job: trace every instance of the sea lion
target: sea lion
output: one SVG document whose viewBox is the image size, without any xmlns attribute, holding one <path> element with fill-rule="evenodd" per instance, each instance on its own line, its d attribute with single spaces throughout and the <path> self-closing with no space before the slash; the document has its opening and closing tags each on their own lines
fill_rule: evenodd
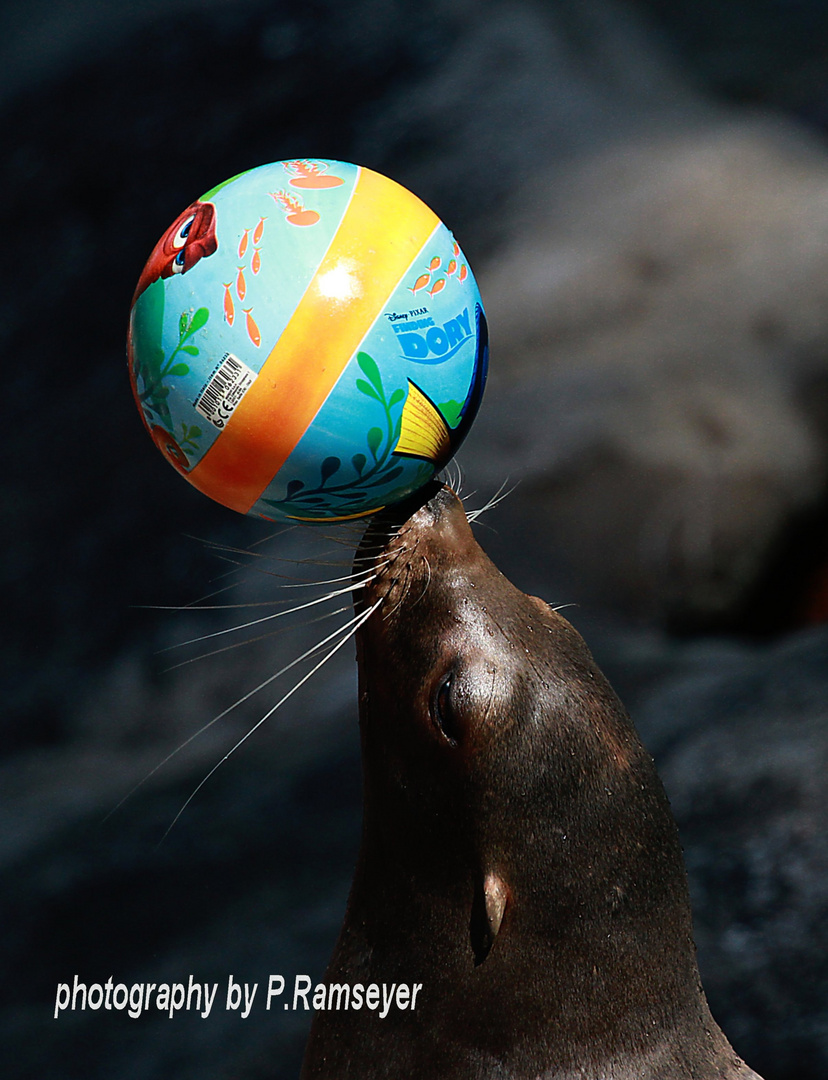
<svg viewBox="0 0 828 1080">
<path fill-rule="evenodd" d="M 759 1080 L 735 1053 L 709 1012 L 697 969 L 687 883 L 677 831 L 659 778 L 626 713 L 574 627 L 542 601 L 519 592 L 490 562 L 473 537 L 460 501 L 448 488 L 434 485 L 414 504 L 375 520 L 357 552 L 356 573 L 375 572 L 356 604 L 358 613 L 381 601 L 358 633 L 359 698 L 364 780 L 364 821 L 360 855 L 341 933 L 325 978 L 326 985 L 360 991 L 360 1008 L 325 1007 L 315 1015 L 303 1067 L 303 1080 L 359 1078 L 639 1080 L 643 1078 Z M 366 1008 L 362 995 L 369 985 L 421 987 L 414 1007 Z"/>
</svg>

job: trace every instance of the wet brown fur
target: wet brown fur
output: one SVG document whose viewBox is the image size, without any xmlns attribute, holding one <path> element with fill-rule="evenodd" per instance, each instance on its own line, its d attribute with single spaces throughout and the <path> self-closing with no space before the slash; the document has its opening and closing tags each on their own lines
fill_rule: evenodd
<svg viewBox="0 0 828 1080">
<path fill-rule="evenodd" d="M 661 783 L 622 706 L 572 625 L 545 604 L 513 587 L 478 547 L 454 493 L 434 488 L 421 506 L 378 522 L 366 532 L 355 566 L 393 558 L 359 603 L 364 608 L 382 596 L 385 601 L 357 635 L 364 784 L 364 823 L 360 856 L 343 927 L 326 979 L 338 983 L 423 983 L 416 1010 L 320 1012 L 314 1022 L 303 1071 L 304 1080 L 323 1078 L 466 1080 L 489 1078 L 620 1080 L 661 1077 L 756 1078 L 734 1053 L 709 1013 L 697 972 L 687 887 L 678 836 Z M 448 677 L 452 680 L 442 713 L 434 703 Z"/>
</svg>

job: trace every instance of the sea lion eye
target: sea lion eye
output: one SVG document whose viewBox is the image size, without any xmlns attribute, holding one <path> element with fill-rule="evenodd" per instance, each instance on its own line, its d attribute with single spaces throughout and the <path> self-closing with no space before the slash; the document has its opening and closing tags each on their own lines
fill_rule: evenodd
<svg viewBox="0 0 828 1080">
<path fill-rule="evenodd" d="M 432 718 L 437 726 L 448 741 L 453 745 L 457 745 L 460 740 L 460 728 L 453 708 L 452 697 L 453 676 L 450 675 L 442 681 L 433 697 L 431 710 Z"/>
</svg>

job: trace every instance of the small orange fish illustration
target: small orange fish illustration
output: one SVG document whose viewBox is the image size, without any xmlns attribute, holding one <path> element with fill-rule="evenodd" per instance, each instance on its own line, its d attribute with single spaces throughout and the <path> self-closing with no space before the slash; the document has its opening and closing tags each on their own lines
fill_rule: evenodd
<svg viewBox="0 0 828 1080">
<path fill-rule="evenodd" d="M 248 236 L 250 229 L 244 229 L 243 234 L 240 240 L 238 250 L 238 254 L 239 260 L 243 258 L 246 252 L 248 245 Z"/>
<path fill-rule="evenodd" d="M 266 219 L 265 216 L 262 216 L 253 233 L 253 242 L 254 246 L 260 244 L 263 235 L 264 223 Z"/>
<path fill-rule="evenodd" d="M 259 347 L 261 343 L 261 335 L 258 327 L 252 316 L 252 308 L 243 309 L 246 316 L 246 327 L 249 338 L 256 347 Z"/>
<path fill-rule="evenodd" d="M 270 193 L 272 198 L 287 212 L 286 219 L 289 223 L 299 226 L 310 226 L 319 221 L 320 217 L 319 213 L 305 208 L 302 200 L 284 191 Z"/>
<path fill-rule="evenodd" d="M 448 264 L 446 268 L 446 275 L 453 275 L 457 268 L 457 263 L 455 259 L 451 259 Z"/>
<path fill-rule="evenodd" d="M 446 283 L 446 278 L 439 278 L 428 291 L 429 296 L 434 296 L 444 288 Z"/>
<path fill-rule="evenodd" d="M 341 178 L 330 174 L 326 175 L 328 167 L 327 163 L 304 160 L 296 160 L 286 163 L 286 167 L 295 175 L 289 182 L 294 187 L 310 189 L 323 189 L 341 186 L 345 181 Z"/>
<path fill-rule="evenodd" d="M 412 293 L 415 293 L 427 285 L 430 281 L 431 277 L 430 273 L 424 273 L 418 277 L 413 286 L 409 288 Z"/>
<path fill-rule="evenodd" d="M 239 265 L 236 281 L 236 291 L 240 301 L 244 301 L 246 294 L 246 282 L 244 274 L 244 267 Z"/>
<path fill-rule="evenodd" d="M 461 264 L 460 269 L 458 275 L 458 280 L 462 282 L 467 278 L 468 270 L 466 264 Z"/>
<path fill-rule="evenodd" d="M 261 266 L 261 257 L 259 248 L 254 248 L 254 251 L 251 262 L 251 270 L 254 275 L 258 274 Z"/>
<path fill-rule="evenodd" d="M 232 326 L 234 321 L 235 313 L 235 308 L 231 292 L 232 282 L 224 284 L 225 293 L 224 298 L 224 315 L 228 325 Z"/>
<path fill-rule="evenodd" d="M 442 261 L 439 256 L 436 256 L 431 259 L 429 266 L 430 271 L 434 271 L 440 267 Z"/>
</svg>

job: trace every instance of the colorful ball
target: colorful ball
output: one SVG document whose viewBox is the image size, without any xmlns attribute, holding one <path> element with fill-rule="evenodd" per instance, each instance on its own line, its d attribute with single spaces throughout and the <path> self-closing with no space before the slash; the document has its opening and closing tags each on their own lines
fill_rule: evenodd
<svg viewBox="0 0 828 1080">
<path fill-rule="evenodd" d="M 450 461 L 475 418 L 486 378 L 489 341 L 479 291 L 461 249 L 434 213 L 406 189 L 375 172 L 347 163 L 315 159 L 279 162 L 250 170 L 212 189 L 181 213 L 155 247 L 141 275 L 133 299 L 128 336 L 129 367 L 135 398 L 151 436 L 170 463 L 204 494 L 235 510 L 268 518 L 319 522 L 357 518 L 407 497 Z"/>
</svg>

